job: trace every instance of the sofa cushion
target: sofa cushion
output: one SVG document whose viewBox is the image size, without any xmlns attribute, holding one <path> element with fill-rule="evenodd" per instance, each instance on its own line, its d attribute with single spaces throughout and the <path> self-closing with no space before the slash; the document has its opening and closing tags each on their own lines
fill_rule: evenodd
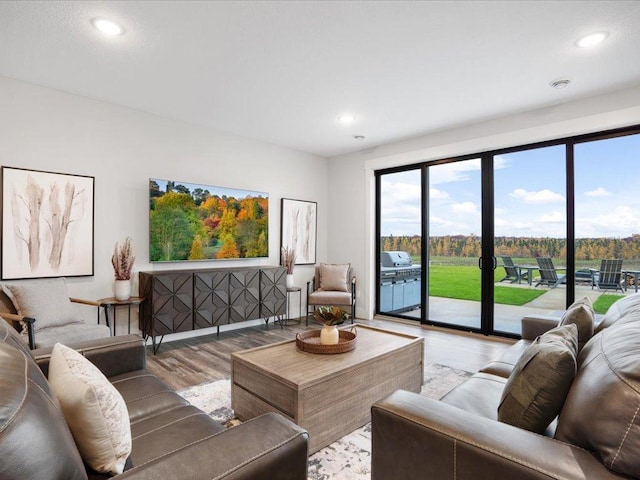
<svg viewBox="0 0 640 480">
<path fill-rule="evenodd" d="M 64 419 L 58 402 L 43 374 L 29 354 L 21 349 L 15 348 L 8 343 L 0 342 L 0 363 L 2 370 L 0 412 L 0 478 L 4 480 L 18 480 L 42 478 L 53 480 L 87 480 L 85 468 L 70 431 Z"/>
<path fill-rule="evenodd" d="M 634 294 L 626 296 L 618 300 L 610 306 L 602 320 L 598 324 L 594 331 L 595 334 L 612 325 L 628 312 L 634 310 L 640 310 L 640 293 L 634 293 Z"/>
<path fill-rule="evenodd" d="M 441 401 L 471 413 L 493 420 L 497 420 L 497 408 L 507 380 L 503 377 L 482 373 L 477 373 L 442 397 Z"/>
<path fill-rule="evenodd" d="M 506 383 L 498 409 L 498 420 L 531 431 L 542 434 L 547 427 L 560 412 L 566 396 L 576 372 L 577 327 L 573 323 L 553 329 L 537 338 L 523 354 Z"/>
<path fill-rule="evenodd" d="M 594 331 L 595 315 L 592 305 L 591 300 L 585 296 L 575 301 L 566 311 L 563 315 L 559 323 L 559 327 L 570 324 L 576 324 L 578 331 L 578 352 L 588 342 L 593 335 Z"/>
<path fill-rule="evenodd" d="M 63 325 L 80 321 L 74 318 L 74 311 L 68 293 L 66 283 L 64 278 L 41 280 L 28 280 L 12 283 L 2 283 L 2 289 L 11 300 L 18 314 L 27 317 L 35 318 L 34 330 L 38 331 L 49 327 Z M 23 324 L 23 333 L 26 332 L 26 324 Z"/>
<path fill-rule="evenodd" d="M 640 465 L 640 368 L 640 315 L 634 312 L 626 315 L 613 325 L 599 333 L 584 347 L 579 357 L 579 370 L 571 387 L 559 419 L 555 438 L 576 445 L 596 453 L 607 468 L 635 478 L 639 477 Z"/>
<path fill-rule="evenodd" d="M 348 275 L 350 264 L 320 264 L 320 288 L 323 290 L 328 290 L 345 292 L 349 292 L 348 280 L 349 282 Z"/>
<path fill-rule="evenodd" d="M 49 367 L 49 382 L 60 403 L 65 417 L 84 461 L 92 468 L 98 472 L 122 473 L 127 459 L 131 453 L 131 432 L 127 408 L 123 398 L 96 366 L 77 352 L 61 344 L 56 344 L 53 349 Z"/>
<path fill-rule="evenodd" d="M 479 371 L 482 372 L 507 378 L 511 375 L 512 371 L 524 352 L 528 349 L 531 344 L 531 340 L 519 340 L 502 353 L 499 359 L 490 362 Z"/>
<path fill-rule="evenodd" d="M 107 325 L 76 323 L 69 324 L 40 330 L 36 336 L 36 348 L 51 347 L 57 343 L 67 344 L 65 345 L 75 344 L 92 340 L 109 337 L 111 333 L 110 329 Z"/>
</svg>

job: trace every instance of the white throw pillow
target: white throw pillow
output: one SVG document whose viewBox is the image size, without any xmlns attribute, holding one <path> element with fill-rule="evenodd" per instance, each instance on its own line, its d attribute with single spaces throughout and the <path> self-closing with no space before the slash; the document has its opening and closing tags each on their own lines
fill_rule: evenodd
<svg viewBox="0 0 640 480">
<path fill-rule="evenodd" d="M 41 280 L 27 280 L 14 283 L 2 283 L 2 289 L 11 300 L 18 314 L 27 317 L 35 318 L 34 329 L 38 331 L 48 327 L 64 325 L 80 321 L 74 318 L 74 310 L 69 297 L 65 279 L 60 278 Z M 23 331 L 26 332 L 26 324 L 23 324 Z"/>
<path fill-rule="evenodd" d="M 97 472 L 117 474 L 124 472 L 126 459 L 130 456 L 132 448 L 131 431 L 128 412 L 125 402 L 121 395 L 96 366 L 76 351 L 57 342 L 53 347 L 49 368 L 49 382 L 53 391 L 58 399 L 79 451 L 84 461 Z"/>
<path fill-rule="evenodd" d="M 341 291 L 345 292 L 349 291 L 347 282 L 348 272 L 351 264 L 320 264 L 320 287 L 322 290 L 337 291 Z"/>
</svg>

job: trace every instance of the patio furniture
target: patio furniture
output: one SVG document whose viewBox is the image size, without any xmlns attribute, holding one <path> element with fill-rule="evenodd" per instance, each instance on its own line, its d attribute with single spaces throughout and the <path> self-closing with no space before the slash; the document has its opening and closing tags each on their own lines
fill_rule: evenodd
<svg viewBox="0 0 640 480">
<path fill-rule="evenodd" d="M 528 279 L 528 272 L 522 272 L 519 267 L 514 264 L 512 258 L 509 256 L 501 256 L 503 263 L 503 267 L 505 270 L 506 276 L 499 281 L 501 282 L 506 280 L 510 280 L 512 284 L 516 282 L 520 283 L 524 279 Z"/>
<path fill-rule="evenodd" d="M 540 274 L 540 278 L 535 286 L 544 285 L 553 288 L 565 282 L 566 274 L 557 274 L 558 269 L 556 269 L 551 258 L 549 257 L 535 257 L 538 264 Z"/>
<path fill-rule="evenodd" d="M 592 279 L 592 290 L 595 285 L 600 290 L 612 290 L 617 291 L 619 288 L 624 294 L 624 290 L 622 286 L 622 259 L 602 259 L 599 271 L 593 272 Z"/>
</svg>

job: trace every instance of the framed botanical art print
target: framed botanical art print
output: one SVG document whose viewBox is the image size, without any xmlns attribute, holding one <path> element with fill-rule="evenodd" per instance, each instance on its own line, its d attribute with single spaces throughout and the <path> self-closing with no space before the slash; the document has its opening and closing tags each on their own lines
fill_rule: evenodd
<svg viewBox="0 0 640 480">
<path fill-rule="evenodd" d="M 2 253 L 1 276 L 3 280 L 52 277 L 94 276 L 94 177 L 6 167 L 2 167 Z"/>
<path fill-rule="evenodd" d="M 295 265 L 316 264 L 317 216 L 317 203 L 308 201 L 288 199 L 283 198 L 281 208 L 281 248 L 293 248 L 296 256 Z"/>
</svg>

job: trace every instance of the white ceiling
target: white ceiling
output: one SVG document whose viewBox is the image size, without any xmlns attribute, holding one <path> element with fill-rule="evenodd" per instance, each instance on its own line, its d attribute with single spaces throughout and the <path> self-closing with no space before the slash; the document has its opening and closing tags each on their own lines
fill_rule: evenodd
<svg viewBox="0 0 640 480">
<path fill-rule="evenodd" d="M 48 2 L 0 1 L 0 75 L 136 109 L 321 155 L 333 156 L 489 118 L 535 109 L 640 84 L 640 1 L 252 1 L 248 2 L 178 1 Z M 103 37 L 88 22 L 98 15 L 116 20 L 128 30 L 125 36 Z M 579 49 L 573 43 L 579 36 L 601 29 L 611 33 L 606 42 L 591 50 Z M 563 76 L 573 80 L 568 89 L 554 90 L 548 83 Z M 347 128 L 336 120 L 344 112 L 354 113 L 357 121 Z M 367 136 L 363 142 L 352 139 L 354 133 Z"/>
</svg>

